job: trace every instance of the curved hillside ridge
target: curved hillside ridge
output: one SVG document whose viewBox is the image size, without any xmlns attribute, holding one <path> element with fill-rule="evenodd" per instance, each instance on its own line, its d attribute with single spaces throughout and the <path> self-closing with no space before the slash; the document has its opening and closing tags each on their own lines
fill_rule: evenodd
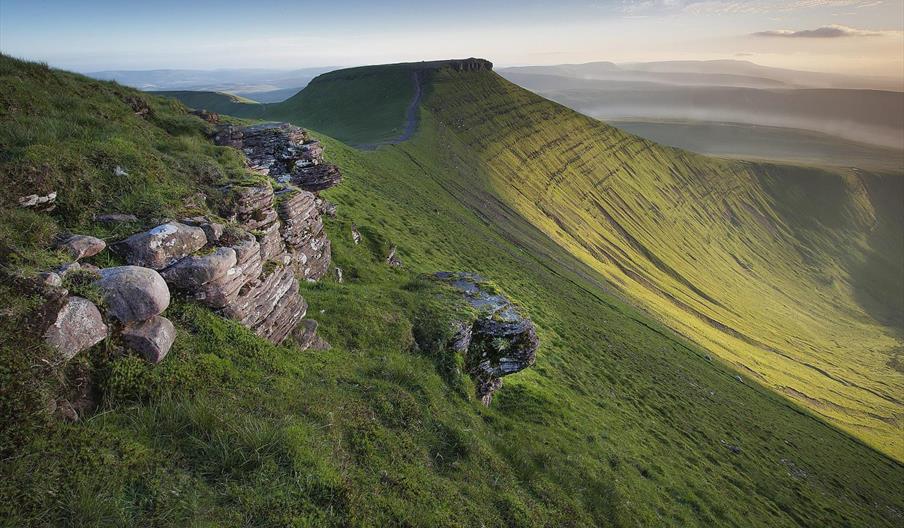
<svg viewBox="0 0 904 528">
<path fill-rule="evenodd" d="M 900 245 L 893 242 L 901 227 L 901 206 L 878 207 L 876 201 L 902 195 L 897 176 L 850 171 L 828 172 L 822 170 L 716 160 L 665 147 L 625 133 L 532 94 L 491 73 L 472 74 L 441 70 L 435 74 L 424 107 L 431 115 L 444 150 L 455 144 L 472 154 L 478 177 L 466 184 L 498 198 L 608 280 L 609 284 L 683 334 L 759 380 L 898 458 L 904 457 L 900 421 L 904 379 L 889 363 L 892 352 L 902 345 L 898 279 L 902 273 Z M 496 220 L 506 230 L 508 220 L 503 216 Z"/>
<path fill-rule="evenodd" d="M 293 122 L 366 150 L 389 144 L 395 144 L 408 140 L 416 129 L 417 120 L 416 111 L 420 105 L 421 87 L 433 73 L 444 69 L 461 72 L 492 72 L 493 64 L 485 59 L 468 58 L 348 68 L 322 74 L 312 80 L 306 88 L 283 102 L 270 104 L 258 104 L 252 101 L 217 92 L 166 92 L 161 94 L 173 97 L 192 108 L 243 117 Z"/>
</svg>

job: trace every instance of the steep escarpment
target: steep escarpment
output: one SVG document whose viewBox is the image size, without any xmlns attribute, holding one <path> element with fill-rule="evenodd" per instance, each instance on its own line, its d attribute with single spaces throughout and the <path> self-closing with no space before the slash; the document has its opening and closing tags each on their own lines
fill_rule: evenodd
<svg viewBox="0 0 904 528">
<path fill-rule="evenodd" d="M 890 195 L 901 204 L 900 174 L 873 174 L 713 160 L 642 140 L 531 94 L 490 73 L 461 73 L 446 69 L 434 75 L 426 104 L 439 146 L 463 168 L 460 195 L 518 238 L 521 229 L 511 212 L 531 223 L 605 278 L 609 288 L 621 292 L 672 327 L 778 391 L 899 458 L 903 379 L 887 362 L 901 345 L 899 288 L 892 286 L 904 272 L 898 243 L 879 242 L 894 231 L 900 240 L 901 207 L 884 205 Z"/>
</svg>

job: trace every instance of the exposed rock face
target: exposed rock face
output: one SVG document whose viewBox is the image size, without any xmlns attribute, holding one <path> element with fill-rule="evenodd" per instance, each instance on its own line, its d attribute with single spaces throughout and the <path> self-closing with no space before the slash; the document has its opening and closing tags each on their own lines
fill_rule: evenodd
<svg viewBox="0 0 904 528">
<path fill-rule="evenodd" d="M 462 294 L 467 303 L 480 313 L 474 322 L 458 322 L 450 345 L 455 350 L 465 354 L 465 365 L 475 382 L 478 396 L 485 405 L 489 405 L 494 391 L 502 386 L 502 377 L 518 372 L 534 364 L 539 343 L 534 325 L 530 320 L 522 316 L 510 301 L 502 295 L 487 291 L 482 278 L 475 274 L 441 272 L 434 275 L 438 280 L 448 283 Z"/>
<path fill-rule="evenodd" d="M 106 243 L 102 240 L 95 237 L 84 235 L 72 235 L 59 242 L 56 247 L 68 252 L 73 259 L 77 260 L 93 256 L 103 251 L 106 247 Z"/>
<path fill-rule="evenodd" d="M 159 270 L 163 269 L 184 257 L 202 248 L 208 241 L 203 229 L 176 222 L 170 222 L 156 227 L 152 230 L 134 235 L 123 241 L 114 244 L 113 249 L 124 257 L 129 264 Z"/>
<path fill-rule="evenodd" d="M 317 280 L 326 275 L 331 258 L 331 244 L 324 231 L 322 219 L 316 206 L 316 198 L 312 193 L 305 191 L 288 191 L 280 195 L 279 215 L 282 221 L 281 235 L 292 258 L 292 263 L 300 277 L 309 280 Z"/>
<path fill-rule="evenodd" d="M 144 357 L 150 363 L 157 364 L 165 357 L 175 340 L 176 334 L 175 328 L 171 321 L 161 316 L 155 316 L 147 320 L 131 323 L 124 327 L 121 334 L 124 343 Z"/>
<path fill-rule="evenodd" d="M 304 167 L 296 166 L 291 180 L 294 184 L 303 189 L 314 192 L 323 190 L 337 185 L 341 180 L 341 174 L 339 170 L 335 165 L 323 164 Z"/>
<path fill-rule="evenodd" d="M 303 129 L 286 123 L 270 123 L 245 127 L 239 127 L 228 125 L 220 127 L 214 137 L 215 143 L 241 149 L 247 155 L 249 167 L 262 174 L 268 175 L 281 183 L 292 183 L 305 190 L 316 192 L 336 185 L 342 179 L 338 167 L 322 162 L 323 149 L 319 142 L 310 138 Z"/>
<path fill-rule="evenodd" d="M 456 71 L 479 71 L 484 70 L 489 71 L 493 69 L 493 63 L 484 59 L 474 58 L 467 58 L 469 59 L 453 60 L 449 61 L 449 66 Z"/>
<path fill-rule="evenodd" d="M 109 315 L 123 323 L 135 321 L 145 321 L 163 312 L 170 303 L 170 293 L 166 283 L 159 273 L 149 268 L 134 266 L 123 266 L 99 270 L 101 278 L 94 283 L 102 290 Z"/>
<path fill-rule="evenodd" d="M 53 322 L 44 333 L 45 341 L 59 352 L 65 360 L 71 359 L 80 352 L 102 341 L 107 335 L 107 327 L 104 323 L 99 309 L 89 300 L 79 297 L 71 296 L 64 301 Z"/>
<path fill-rule="evenodd" d="M 353 224 L 351 227 L 351 231 L 352 239 L 354 244 L 357 245 L 361 242 L 362 236 L 361 234 L 357 228 L 357 226 Z"/>
</svg>

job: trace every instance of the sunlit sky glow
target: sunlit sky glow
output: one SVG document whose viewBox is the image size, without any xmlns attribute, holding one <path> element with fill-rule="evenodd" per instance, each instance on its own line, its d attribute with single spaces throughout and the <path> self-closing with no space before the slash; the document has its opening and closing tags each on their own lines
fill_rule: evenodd
<svg viewBox="0 0 904 528">
<path fill-rule="evenodd" d="M 454 2 L 329 0 L 268 0 L 233 2 L 227 0 L 81 1 L 0 0 L 0 51 L 17 57 L 46 61 L 52 65 L 78 71 L 172 68 L 295 68 L 330 65 L 340 66 L 468 56 L 485 57 L 500 65 L 551 64 L 606 60 L 618 62 L 688 59 L 745 59 L 766 65 L 799 69 L 903 77 L 904 69 L 904 0 L 595 0 L 522 1 L 461 0 Z"/>
</svg>

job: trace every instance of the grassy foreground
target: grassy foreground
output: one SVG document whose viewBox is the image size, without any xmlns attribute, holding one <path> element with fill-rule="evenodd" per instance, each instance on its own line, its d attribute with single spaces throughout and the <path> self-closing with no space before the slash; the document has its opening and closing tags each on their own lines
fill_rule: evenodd
<svg viewBox="0 0 904 528">
<path fill-rule="evenodd" d="M 438 149 L 447 140 L 424 112 L 425 125 L 413 142 L 363 153 L 323 136 L 329 159 L 342 166 L 345 182 L 324 194 L 338 205 L 340 215 L 326 225 L 347 282 L 303 285 L 303 293 L 333 349 L 322 353 L 272 346 L 189 301 L 177 300 L 167 313 L 180 333 L 170 357 L 154 368 L 100 346 L 61 369 L 43 362 L 51 357 L 25 332 L 31 298 L 5 284 L 0 295 L 9 301 L 0 324 L 2 437 L 0 519 L 9 526 L 702 526 L 894 526 L 901 523 L 904 467 L 733 371 L 639 312 L 602 292 L 593 271 L 508 208 L 486 205 L 508 215 L 505 222 L 480 215 L 467 205 L 473 168 L 464 150 Z M 22 212 L 3 201 L 4 265 L 19 269 L 41 267 L 61 257 L 46 249 L 51 233 L 64 228 L 117 240 L 123 233 L 102 232 L 89 219 L 94 212 L 135 211 L 149 224 L 154 216 L 177 216 L 205 209 L 193 195 L 241 172 L 233 151 L 210 146 L 203 138 L 204 125 L 178 105 L 111 85 L 2 58 L 0 62 L 2 172 L 9 200 L 37 184 L 28 167 L 47 167 L 46 188 L 60 191 L 61 207 L 50 214 Z M 450 310 L 420 273 L 456 269 L 481 272 L 521 305 L 536 323 L 543 343 L 536 367 L 509 378 L 489 410 L 473 400 L 469 381 L 460 376 L 440 343 Z M 52 419 L 45 403 L 49 395 L 76 393 L 89 377 L 101 407 L 85 420 L 71 424 Z M 406 270 L 389 270 L 382 262 L 388 244 L 398 244 Z M 134 115 L 130 95 L 153 107 L 152 119 Z M 354 221 L 366 242 L 354 246 L 349 232 Z M 129 180 L 112 176 L 116 164 L 128 169 Z"/>
</svg>

